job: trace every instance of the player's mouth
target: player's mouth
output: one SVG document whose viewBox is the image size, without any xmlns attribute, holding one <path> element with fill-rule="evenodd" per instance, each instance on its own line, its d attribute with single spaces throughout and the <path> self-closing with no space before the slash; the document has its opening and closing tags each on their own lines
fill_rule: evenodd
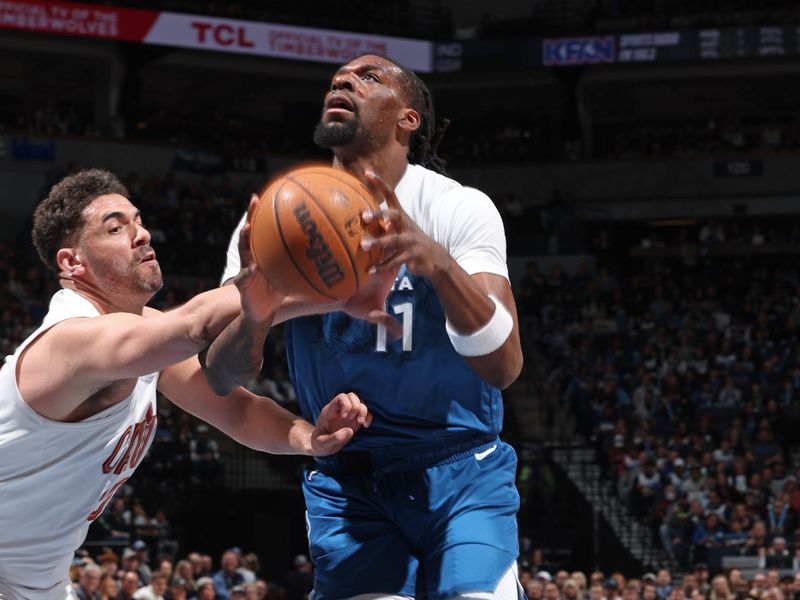
<svg viewBox="0 0 800 600">
<path fill-rule="evenodd" d="M 151 250 L 151 251 L 146 252 L 140 259 L 139 263 L 157 262 L 155 252 Z"/>
<path fill-rule="evenodd" d="M 340 115 L 355 113 L 355 107 L 352 101 L 342 94 L 328 96 L 324 106 L 326 115 Z"/>
</svg>

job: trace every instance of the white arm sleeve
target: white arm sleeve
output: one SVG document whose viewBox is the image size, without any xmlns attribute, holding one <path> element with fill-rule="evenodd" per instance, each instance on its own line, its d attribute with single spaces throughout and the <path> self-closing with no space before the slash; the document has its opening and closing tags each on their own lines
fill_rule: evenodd
<svg viewBox="0 0 800 600">
<path fill-rule="evenodd" d="M 238 246 L 240 232 L 246 221 L 247 215 L 245 213 L 233 233 L 228 246 L 226 263 L 220 283 L 223 284 L 227 281 L 234 278 L 239 272 L 241 268 L 240 255 L 239 257 Z"/>
<path fill-rule="evenodd" d="M 487 195 L 474 188 L 463 187 L 446 193 L 440 198 L 438 220 L 441 242 L 456 262 L 470 275 L 478 273 L 489 273 L 499 275 L 508 279 L 508 268 L 506 262 L 506 240 L 503 223 L 498 210 Z"/>
</svg>

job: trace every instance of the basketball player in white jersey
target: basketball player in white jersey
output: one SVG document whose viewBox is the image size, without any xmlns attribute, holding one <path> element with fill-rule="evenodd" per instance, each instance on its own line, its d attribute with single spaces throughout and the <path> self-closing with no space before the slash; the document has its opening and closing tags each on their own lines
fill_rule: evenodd
<svg viewBox="0 0 800 600">
<path fill-rule="evenodd" d="M 68 578 L 68 568 L 92 521 L 101 514 L 117 489 L 132 475 L 151 443 L 156 425 L 156 389 L 192 414 L 211 423 L 245 445 L 268 452 L 325 455 L 340 449 L 361 426 L 368 426 L 372 417 L 354 394 L 340 394 L 327 405 L 315 428 L 271 401 L 240 388 L 222 398 L 210 390 L 196 357 L 232 319 L 268 321 L 280 299 L 252 266 L 241 271 L 236 284 L 201 294 L 173 311 L 162 313 L 144 306 L 162 286 L 161 272 L 147 232 L 123 185 L 108 171 L 88 170 L 69 176 L 53 187 L 34 215 L 33 239 L 42 259 L 58 273 L 62 289 L 54 295 L 42 326 L 26 339 L 0 370 L 0 600 L 61 600 L 74 597 Z M 251 262 L 243 243 L 243 265 Z"/>
</svg>

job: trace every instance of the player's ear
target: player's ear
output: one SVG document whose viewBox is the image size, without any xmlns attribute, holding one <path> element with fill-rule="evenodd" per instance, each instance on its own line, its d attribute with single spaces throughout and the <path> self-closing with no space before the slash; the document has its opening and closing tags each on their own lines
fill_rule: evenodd
<svg viewBox="0 0 800 600">
<path fill-rule="evenodd" d="M 56 261 L 60 272 L 71 276 L 82 275 L 85 271 L 85 265 L 80 257 L 76 248 L 69 247 L 71 248 L 62 248 L 58 250 L 56 257 Z"/>
<path fill-rule="evenodd" d="M 421 119 L 418 112 L 411 108 L 405 108 L 400 111 L 398 125 L 408 133 L 412 133 L 418 129 L 421 123 Z"/>
</svg>

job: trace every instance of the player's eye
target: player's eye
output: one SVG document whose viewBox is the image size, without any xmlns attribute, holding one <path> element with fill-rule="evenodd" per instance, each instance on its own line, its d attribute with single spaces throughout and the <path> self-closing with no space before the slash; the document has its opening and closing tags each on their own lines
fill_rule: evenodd
<svg viewBox="0 0 800 600">
<path fill-rule="evenodd" d="M 109 229 L 109 233 L 114 234 L 119 233 L 122 229 L 123 228 L 119 225 L 115 225 Z"/>
<path fill-rule="evenodd" d="M 361 79 L 368 80 L 370 80 L 378 82 L 380 81 L 379 79 L 374 73 L 370 72 L 365 72 L 367 73 L 362 74 Z"/>
</svg>

